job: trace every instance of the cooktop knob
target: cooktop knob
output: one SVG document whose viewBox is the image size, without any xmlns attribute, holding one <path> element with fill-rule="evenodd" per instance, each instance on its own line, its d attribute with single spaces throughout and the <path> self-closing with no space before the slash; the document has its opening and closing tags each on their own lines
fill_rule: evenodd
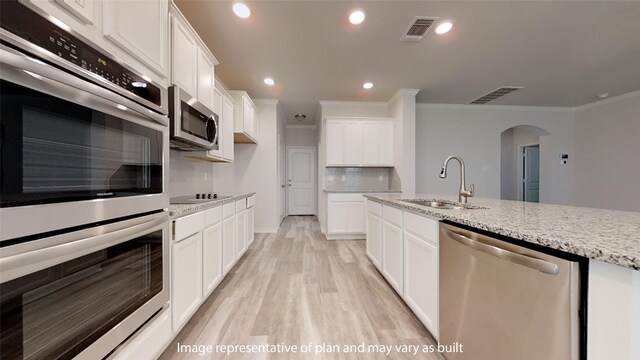
<svg viewBox="0 0 640 360">
<path fill-rule="evenodd" d="M 217 199 L 218 198 L 218 194 L 216 193 L 214 193 L 213 196 L 214 199 Z"/>
<path fill-rule="evenodd" d="M 196 194 L 195 197 L 196 199 L 200 199 L 200 194 Z"/>
<path fill-rule="evenodd" d="M 207 196 L 207 199 L 212 199 L 212 195 L 210 192 Z"/>
</svg>

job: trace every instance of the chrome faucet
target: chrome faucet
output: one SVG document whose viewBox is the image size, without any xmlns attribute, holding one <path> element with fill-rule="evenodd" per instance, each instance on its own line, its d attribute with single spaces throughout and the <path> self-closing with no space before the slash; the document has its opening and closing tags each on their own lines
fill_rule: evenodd
<svg viewBox="0 0 640 360">
<path fill-rule="evenodd" d="M 470 190 L 467 190 L 465 184 L 465 166 L 464 162 L 460 156 L 453 155 L 446 158 L 443 164 L 442 170 L 441 171 L 439 177 L 444 179 L 447 175 L 447 167 L 450 160 L 454 159 L 458 161 L 460 165 L 460 188 L 458 196 L 459 196 L 459 202 L 466 204 L 468 197 L 474 197 L 474 185 L 472 184 Z"/>
</svg>

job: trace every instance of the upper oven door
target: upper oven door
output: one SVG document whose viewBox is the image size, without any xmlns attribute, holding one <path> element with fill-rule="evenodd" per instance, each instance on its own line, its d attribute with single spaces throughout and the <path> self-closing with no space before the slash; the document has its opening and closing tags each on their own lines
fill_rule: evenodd
<svg viewBox="0 0 640 360">
<path fill-rule="evenodd" d="M 218 116 L 201 103 L 176 86 L 169 88 L 169 107 L 171 119 L 171 135 L 174 142 L 177 142 L 176 147 L 187 150 L 191 148 L 195 149 L 218 150 L 219 125 Z"/>
<path fill-rule="evenodd" d="M 1 101 L 0 138 L 0 209 L 3 221 L 2 240 L 29 235 L 161 209 L 169 205 L 165 192 L 168 157 L 168 119 L 126 98 L 2 45 L 0 49 L 0 97 Z"/>
</svg>

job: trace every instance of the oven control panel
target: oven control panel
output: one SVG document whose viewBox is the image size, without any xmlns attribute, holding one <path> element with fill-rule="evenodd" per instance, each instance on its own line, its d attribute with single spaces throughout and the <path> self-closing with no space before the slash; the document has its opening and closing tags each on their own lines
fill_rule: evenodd
<svg viewBox="0 0 640 360">
<path fill-rule="evenodd" d="M 121 88 L 158 106 L 162 106 L 161 101 L 161 89 L 153 84 L 151 80 L 133 72 L 76 37 L 64 29 L 34 12 L 18 2 L 13 0 L 1 0 L 0 5 L 0 22 L 2 28 L 46 50 L 55 55 L 97 75 Z"/>
</svg>

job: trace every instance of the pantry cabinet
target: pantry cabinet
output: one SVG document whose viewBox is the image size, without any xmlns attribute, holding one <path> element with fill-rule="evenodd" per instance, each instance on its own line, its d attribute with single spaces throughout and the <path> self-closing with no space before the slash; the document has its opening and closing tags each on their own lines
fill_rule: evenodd
<svg viewBox="0 0 640 360">
<path fill-rule="evenodd" d="M 104 36 L 140 60 L 159 74 L 166 74 L 168 70 L 168 59 L 166 55 L 168 50 L 168 0 L 144 1 L 116 1 L 108 0 L 103 2 L 103 32 Z M 86 0 L 79 4 L 90 2 Z M 72 7 L 78 9 L 80 5 Z"/>
<path fill-rule="evenodd" d="M 326 166 L 375 167 L 394 167 L 394 142 L 394 122 L 390 119 L 358 118 L 335 118 L 326 120 L 325 142 L 326 146 Z"/>
</svg>

